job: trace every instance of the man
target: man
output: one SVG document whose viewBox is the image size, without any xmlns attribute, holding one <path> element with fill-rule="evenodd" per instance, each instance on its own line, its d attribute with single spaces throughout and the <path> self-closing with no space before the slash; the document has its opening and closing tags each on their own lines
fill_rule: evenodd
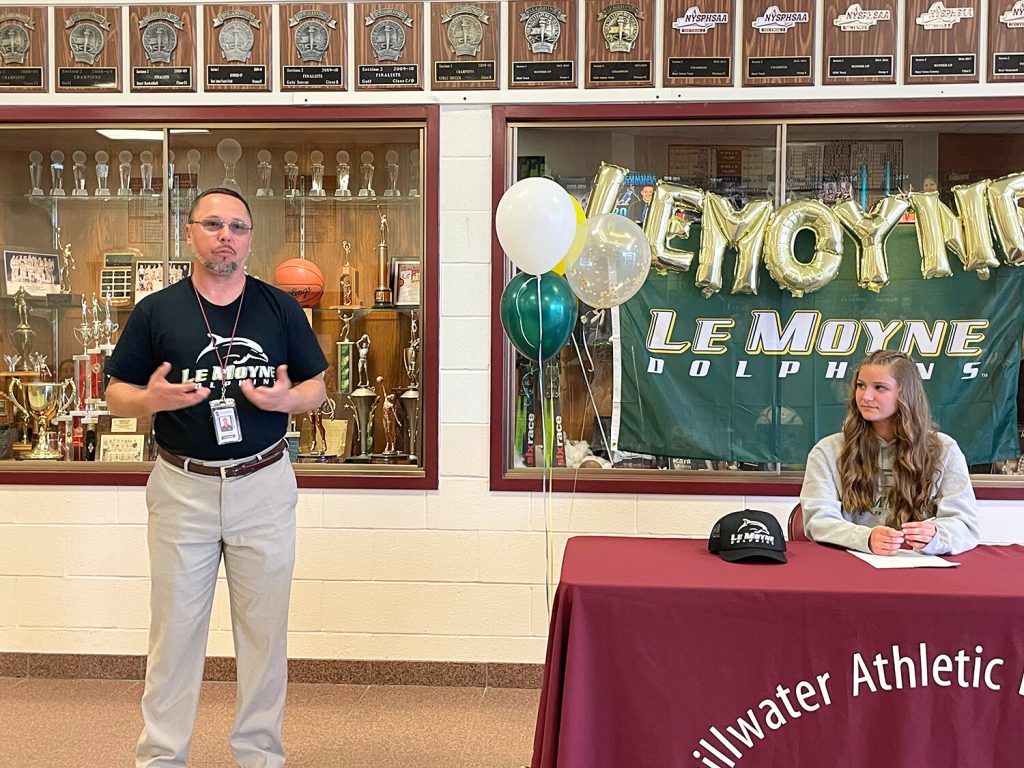
<svg viewBox="0 0 1024 768">
<path fill-rule="evenodd" d="M 286 762 L 280 738 L 287 678 L 287 619 L 294 554 L 296 483 L 283 438 L 290 414 L 310 411 L 324 401 L 326 360 L 299 305 L 291 296 L 244 273 L 253 240 L 249 204 L 234 190 L 219 188 L 202 192 L 191 207 L 185 232 L 195 260 L 192 276 L 144 298 L 133 311 L 105 370 L 111 376 L 106 395 L 111 411 L 120 416 L 153 416 L 159 457 L 147 484 L 151 586 L 151 623 L 145 692 L 142 701 L 144 726 L 136 752 L 136 768 L 182 768 L 186 764 L 202 678 L 211 607 L 220 559 L 223 555 L 229 591 L 237 666 L 237 707 L 230 744 L 240 768 L 277 768 Z"/>
</svg>

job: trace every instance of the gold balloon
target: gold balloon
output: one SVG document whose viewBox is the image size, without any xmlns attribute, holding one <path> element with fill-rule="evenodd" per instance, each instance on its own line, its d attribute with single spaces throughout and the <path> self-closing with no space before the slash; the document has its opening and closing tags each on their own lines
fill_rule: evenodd
<svg viewBox="0 0 1024 768">
<path fill-rule="evenodd" d="M 1018 265 L 1024 263 L 1024 211 L 1018 205 L 1018 200 L 1024 196 L 1024 173 L 1005 176 L 991 182 L 987 192 L 988 202 L 991 210 L 993 225 L 1006 257 L 1007 264 Z"/>
<path fill-rule="evenodd" d="M 832 208 L 844 226 L 852 233 L 859 243 L 860 249 L 860 256 L 858 260 L 858 286 L 878 293 L 889 281 L 888 265 L 884 246 L 886 238 L 905 213 L 909 207 L 909 201 L 891 195 L 882 198 L 868 213 L 864 212 L 856 201 L 848 199 L 836 204 Z"/>
<path fill-rule="evenodd" d="M 915 227 L 921 260 L 922 276 L 926 279 L 934 277 L 945 277 L 952 274 L 947 255 L 947 250 L 954 252 L 966 267 L 966 249 L 963 238 L 963 230 L 959 220 L 948 207 L 940 201 L 938 192 L 911 192 L 910 198 L 915 214 Z"/>
<path fill-rule="evenodd" d="M 622 167 L 602 162 L 595 177 L 594 184 L 589 197 L 586 210 L 586 218 L 595 217 L 602 214 L 612 213 L 619 198 L 619 192 L 622 184 L 630 170 Z"/>
<path fill-rule="evenodd" d="M 669 242 L 672 237 L 677 236 L 687 237 L 689 233 L 689 223 L 679 224 L 676 215 L 677 211 L 699 212 L 703 209 L 705 194 L 703 190 L 691 187 L 668 183 L 660 180 L 656 183 L 654 193 L 643 226 L 644 232 L 651 246 L 652 261 L 667 267 L 688 271 L 695 255 L 692 251 L 670 247 Z M 702 226 L 701 248 L 703 252 L 706 233 Z"/>
<path fill-rule="evenodd" d="M 823 202 L 804 199 L 791 202 L 781 208 L 772 216 L 766 237 L 764 252 L 766 264 L 771 275 L 782 288 L 790 291 L 795 298 L 817 290 L 832 280 L 838 272 L 842 259 L 843 233 L 838 218 Z M 796 259 L 793 246 L 799 230 L 807 228 L 815 234 L 815 251 L 810 263 L 805 264 Z"/>
<path fill-rule="evenodd" d="M 965 270 L 977 272 L 980 279 L 984 280 L 989 278 L 989 269 L 1000 266 L 994 251 L 986 193 L 989 181 L 985 180 L 971 185 L 959 185 L 952 188 L 963 232 L 965 251 L 963 258 Z"/>
<path fill-rule="evenodd" d="M 758 286 L 758 267 L 765 235 L 772 212 L 772 201 L 760 200 L 749 203 L 737 212 L 727 198 L 708 192 L 705 196 L 701 243 L 695 282 L 706 298 L 722 288 L 722 276 L 725 248 L 731 246 L 737 250 L 732 293 L 756 294 Z"/>
</svg>

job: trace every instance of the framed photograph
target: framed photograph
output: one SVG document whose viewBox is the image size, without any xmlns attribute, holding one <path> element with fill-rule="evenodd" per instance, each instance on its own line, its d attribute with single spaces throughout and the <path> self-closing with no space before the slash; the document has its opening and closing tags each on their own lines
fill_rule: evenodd
<svg viewBox="0 0 1024 768">
<path fill-rule="evenodd" d="M 60 293 L 60 254 L 42 253 L 14 250 L 3 250 L 4 270 L 4 286 L 6 295 L 13 296 L 22 288 L 31 296 L 41 296 Z"/>
<path fill-rule="evenodd" d="M 394 303 L 399 306 L 406 305 L 419 306 L 421 295 L 421 265 L 419 260 L 411 259 L 400 259 L 396 258 L 393 262 L 393 285 Z"/>
<path fill-rule="evenodd" d="M 140 462 L 144 460 L 145 442 L 146 435 L 140 434 L 105 433 L 100 435 L 98 460 L 108 462 Z"/>
<path fill-rule="evenodd" d="M 142 298 L 164 288 L 164 274 L 162 261 L 152 261 L 140 260 L 135 262 L 134 281 L 134 300 L 137 304 Z M 192 262 L 183 260 L 171 260 L 168 267 L 168 286 L 177 282 L 191 275 Z"/>
</svg>

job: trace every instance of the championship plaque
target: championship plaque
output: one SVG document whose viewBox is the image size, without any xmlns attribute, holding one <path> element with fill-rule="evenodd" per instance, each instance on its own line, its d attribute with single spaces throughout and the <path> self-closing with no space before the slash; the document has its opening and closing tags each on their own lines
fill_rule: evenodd
<svg viewBox="0 0 1024 768">
<path fill-rule="evenodd" d="M 509 4 L 508 18 L 509 58 L 510 66 L 509 87 L 575 88 L 577 81 L 576 67 L 577 55 L 577 4 L 572 0 L 512 0 Z"/>
<path fill-rule="evenodd" d="M 499 87 L 498 78 L 500 3 L 445 2 L 428 4 L 431 16 L 431 73 L 433 90 L 470 89 L 495 89 Z"/>
<path fill-rule="evenodd" d="M 54 9 L 55 17 L 55 64 L 57 72 L 56 92 L 106 91 L 117 92 L 122 90 L 120 77 L 121 59 L 120 7 L 95 7 L 87 10 L 66 6 L 58 6 Z"/>
<path fill-rule="evenodd" d="M 271 6 L 254 4 L 250 6 L 210 5 L 205 6 L 205 51 L 206 73 L 205 90 L 210 91 L 271 91 Z"/>
<path fill-rule="evenodd" d="M 896 83 L 895 65 L 897 46 L 897 0 L 864 0 L 860 3 L 849 0 L 826 0 L 823 11 L 823 52 L 822 83 L 827 84 Z"/>
<path fill-rule="evenodd" d="M 0 92 L 43 92 L 47 90 L 47 13 L 45 7 L 2 7 L 0 11 Z"/>
<path fill-rule="evenodd" d="M 346 80 L 344 65 L 346 55 L 345 42 L 346 9 L 343 3 L 328 4 L 284 4 L 280 6 L 279 27 L 281 66 L 280 87 L 282 91 L 315 90 L 346 90 Z"/>
<path fill-rule="evenodd" d="M 654 6 L 653 0 L 586 0 L 584 6 L 585 22 L 585 88 L 653 87 L 653 54 Z"/>
<path fill-rule="evenodd" d="M 780 3 L 769 0 L 743 0 L 743 86 L 813 85 L 813 65 L 815 13 L 815 0 L 784 0 Z"/>
<path fill-rule="evenodd" d="M 732 68 L 735 23 L 735 3 L 731 0 L 706 0 L 698 3 L 691 0 L 666 0 L 664 28 L 664 66 L 663 83 L 664 87 L 695 86 L 732 86 L 734 76 Z"/>
<path fill-rule="evenodd" d="M 130 90 L 134 92 L 156 92 L 167 91 L 194 92 L 196 88 L 195 78 L 196 60 L 195 6 L 129 6 L 130 46 L 129 50 L 130 72 Z"/>
<path fill-rule="evenodd" d="M 930 83 L 979 82 L 978 54 L 980 43 L 980 0 L 949 0 L 943 3 L 932 0 L 906 0 L 906 84 Z"/>
<path fill-rule="evenodd" d="M 418 3 L 356 3 L 355 7 L 353 36 L 355 40 L 356 90 L 422 90 L 423 33 L 422 5 Z"/>
<path fill-rule="evenodd" d="M 989 0 L 988 8 L 989 20 L 988 49 L 989 57 L 988 82 L 1015 81 L 1024 81 L 1024 0 Z"/>
</svg>

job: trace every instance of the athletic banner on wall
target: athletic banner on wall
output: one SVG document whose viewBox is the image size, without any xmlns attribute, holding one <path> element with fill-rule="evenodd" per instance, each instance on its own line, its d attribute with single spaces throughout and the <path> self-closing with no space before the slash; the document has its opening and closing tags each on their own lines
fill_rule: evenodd
<svg viewBox="0 0 1024 768">
<path fill-rule="evenodd" d="M 984 282 L 952 257 L 953 277 L 923 280 L 914 225 L 898 225 L 886 241 L 891 282 L 876 293 L 857 286 L 857 249 L 847 235 L 840 274 L 820 290 L 796 299 L 780 288 L 761 264 L 758 295 L 730 294 L 728 278 L 721 290 L 706 299 L 694 282 L 694 272 L 653 270 L 638 295 L 613 311 L 616 397 L 612 430 L 613 449 L 661 456 L 738 461 L 802 463 L 817 439 L 840 430 L 853 371 L 870 347 L 900 348 L 913 356 L 922 370 L 935 422 L 956 439 L 972 465 L 1018 455 L 1016 396 L 1022 337 L 1024 268 L 1001 265 Z M 809 232 L 800 232 L 796 245 L 797 256 L 814 248 Z M 699 248 L 699 226 L 694 226 L 687 246 L 693 250 Z M 727 254 L 725 272 L 731 272 L 733 254 Z"/>
</svg>

